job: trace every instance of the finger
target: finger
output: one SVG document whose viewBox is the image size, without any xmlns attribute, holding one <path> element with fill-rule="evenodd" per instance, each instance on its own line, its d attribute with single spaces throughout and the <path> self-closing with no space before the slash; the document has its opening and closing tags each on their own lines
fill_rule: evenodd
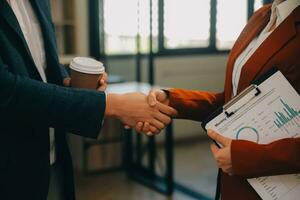
<svg viewBox="0 0 300 200">
<path fill-rule="evenodd" d="M 163 104 L 163 103 L 159 103 L 157 104 L 158 106 L 159 111 L 169 116 L 170 116 L 174 117 L 178 115 L 178 114 L 177 110 L 169 106 Z"/>
<path fill-rule="evenodd" d="M 141 133 L 143 132 L 143 124 L 144 126 L 143 122 L 138 122 L 136 125 L 135 130 L 136 128 L 136 132 Z"/>
<path fill-rule="evenodd" d="M 155 116 L 155 120 L 156 119 L 161 122 L 165 125 L 167 125 L 171 123 L 171 118 L 168 116 L 164 114 L 157 111 L 155 114 L 154 118 Z"/>
<path fill-rule="evenodd" d="M 108 77 L 106 73 L 103 74 L 103 75 L 98 78 L 98 85 L 102 86 L 100 85 L 107 83 L 108 79 Z"/>
<path fill-rule="evenodd" d="M 149 125 L 151 124 L 149 122 L 145 122 L 142 130 L 144 132 L 142 133 L 147 133 L 152 132 L 153 133 L 155 132 L 151 131 L 151 128 L 149 127 L 153 127 Z"/>
<path fill-rule="evenodd" d="M 149 128 L 151 130 L 149 131 L 155 135 L 159 134 L 161 130 L 155 127 L 156 126 L 151 126 L 151 124 Z"/>
<path fill-rule="evenodd" d="M 154 107 L 157 103 L 157 95 L 155 91 L 156 90 L 151 90 L 147 97 L 148 104 L 152 107 Z"/>
<path fill-rule="evenodd" d="M 163 129 L 164 127 L 165 129 L 165 125 L 163 123 L 156 119 L 152 119 L 150 122 L 150 125 L 155 126 L 159 131 Z"/>
<path fill-rule="evenodd" d="M 217 158 L 217 155 L 220 149 L 214 144 L 211 144 L 210 146 L 212 153 L 215 158 Z"/>
<path fill-rule="evenodd" d="M 147 136 L 151 136 L 155 135 L 151 132 L 146 133 Z"/>
<path fill-rule="evenodd" d="M 224 169 L 222 170 L 230 175 L 232 175 L 232 166 L 230 165 L 224 165 L 222 169 Z"/>
<path fill-rule="evenodd" d="M 129 130 L 127 129 L 131 129 L 131 126 L 127 125 L 124 125 L 124 129 Z"/>
<path fill-rule="evenodd" d="M 108 74 L 106 72 L 103 74 L 103 78 L 105 81 L 106 83 L 108 80 Z"/>
<path fill-rule="evenodd" d="M 65 78 L 63 81 L 63 85 L 66 87 L 70 87 L 71 83 L 71 78 Z"/>
<path fill-rule="evenodd" d="M 149 129 L 150 127 L 150 132 L 154 133 L 155 134 L 159 134 L 160 132 L 160 130 L 155 127 L 150 125 Z"/>
<path fill-rule="evenodd" d="M 102 84 L 100 87 L 99 86 L 97 90 L 100 91 L 105 91 L 107 88 L 107 84 L 106 83 Z"/>
<path fill-rule="evenodd" d="M 105 80 L 103 81 L 107 82 L 108 77 L 107 73 L 103 73 L 102 77 L 100 74 L 98 81 L 99 80 L 100 81 L 101 80 Z"/>
<path fill-rule="evenodd" d="M 222 145 L 224 146 L 228 146 L 230 144 L 231 140 L 231 139 L 224 137 L 216 132 L 212 130 L 208 130 L 208 136 L 212 139 L 216 141 Z"/>
<path fill-rule="evenodd" d="M 157 101 L 158 100 L 160 102 L 165 103 L 165 101 L 166 101 L 168 97 L 166 93 L 167 92 L 165 92 L 162 90 L 156 90 Z"/>
<path fill-rule="evenodd" d="M 226 166 L 222 166 L 222 168 L 221 168 L 223 172 L 229 174 L 227 175 L 232 175 L 232 171 L 230 167 Z"/>
</svg>

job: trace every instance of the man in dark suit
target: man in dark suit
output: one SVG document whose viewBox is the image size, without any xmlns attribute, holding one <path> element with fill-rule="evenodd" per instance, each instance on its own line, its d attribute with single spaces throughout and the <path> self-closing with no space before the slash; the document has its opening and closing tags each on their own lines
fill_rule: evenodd
<svg viewBox="0 0 300 200">
<path fill-rule="evenodd" d="M 119 119 L 125 124 L 132 126 L 138 121 L 149 122 L 152 126 L 152 131 L 157 132 L 170 122 L 169 115 L 176 114 L 175 110 L 162 104 L 154 108 L 147 105 L 145 94 L 133 93 L 121 95 L 109 94 L 99 91 L 74 89 L 61 86 L 67 74 L 59 64 L 56 47 L 55 35 L 51 19 L 50 6 L 48 0 L 0 0 L 0 138 L 0 199 L 6 200 L 11 199 L 39 200 L 46 199 L 75 199 L 74 193 L 72 163 L 66 141 L 64 131 L 71 132 L 86 137 L 96 138 L 101 128 L 103 117 L 114 117 Z M 51 181 L 50 193 L 48 197 L 49 181 Z M 49 131 L 50 127 L 54 128 Z"/>
</svg>

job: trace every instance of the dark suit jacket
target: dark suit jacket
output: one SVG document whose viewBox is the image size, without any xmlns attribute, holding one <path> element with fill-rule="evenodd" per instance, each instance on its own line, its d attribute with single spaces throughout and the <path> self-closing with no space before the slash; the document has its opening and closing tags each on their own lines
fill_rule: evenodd
<svg viewBox="0 0 300 200">
<path fill-rule="evenodd" d="M 49 127 L 53 127 L 57 130 L 63 129 L 67 131 L 88 137 L 96 138 L 100 130 L 105 108 L 105 97 L 104 93 L 86 90 L 80 90 L 62 87 L 62 80 L 66 74 L 62 69 L 58 60 L 54 28 L 51 19 L 50 6 L 48 0 L 30 0 L 39 20 L 42 30 L 45 47 L 47 66 L 46 73 L 49 84 L 43 83 L 34 63 L 17 20 L 6 0 L 0 0 L 0 199 L 6 200 L 11 199 L 41 200 L 47 197 L 49 178 Z M 66 199 L 74 199 L 72 164 L 64 133 L 56 130 L 57 161 L 61 163 L 64 173 L 64 188 Z"/>
<path fill-rule="evenodd" d="M 237 140 L 233 140 L 231 148 L 231 153 L 233 169 L 233 177 L 221 172 L 221 197 L 225 200 L 255 200 L 260 198 L 245 178 L 273 175 L 295 173 L 300 173 L 300 138 L 287 139 L 279 140 L 267 145 L 261 145 L 247 141 Z M 276 28 L 249 59 L 243 67 L 238 88 L 238 93 L 250 85 L 253 80 L 259 77 L 270 69 L 275 65 L 281 71 L 297 91 L 300 95 L 300 7 L 298 7 Z M 201 121 L 216 109 L 231 99 L 232 91 L 232 73 L 235 60 L 253 39 L 259 34 L 269 21 L 271 12 L 270 5 L 263 7 L 253 15 L 240 35 L 231 51 L 228 59 L 224 92 L 220 93 L 214 93 L 202 91 L 191 91 L 179 89 L 174 89 L 170 90 L 170 104 L 179 111 L 179 118 L 183 118 Z"/>
</svg>

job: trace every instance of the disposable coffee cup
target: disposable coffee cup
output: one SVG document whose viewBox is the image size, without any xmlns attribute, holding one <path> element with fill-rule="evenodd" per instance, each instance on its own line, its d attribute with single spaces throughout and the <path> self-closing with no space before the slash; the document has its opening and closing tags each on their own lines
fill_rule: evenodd
<svg viewBox="0 0 300 200">
<path fill-rule="evenodd" d="M 103 75 L 105 71 L 105 69 L 104 65 L 100 62 L 92 58 L 84 57 L 76 57 L 71 61 L 70 65 L 71 73 L 71 86 L 75 88 L 79 88 L 96 89 L 99 85 L 98 81 Z"/>
</svg>

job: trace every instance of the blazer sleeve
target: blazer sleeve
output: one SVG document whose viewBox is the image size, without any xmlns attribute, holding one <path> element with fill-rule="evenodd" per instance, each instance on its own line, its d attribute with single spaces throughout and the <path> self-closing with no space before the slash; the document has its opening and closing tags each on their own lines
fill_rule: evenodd
<svg viewBox="0 0 300 200">
<path fill-rule="evenodd" d="M 59 128 L 62 128 L 73 133 L 88 137 L 96 138 L 101 128 L 104 114 L 106 101 L 104 93 L 90 90 L 82 90 L 62 87 L 57 85 L 37 81 L 24 76 L 16 75 L 8 71 L 8 67 L 2 61 L 0 56 L 0 114 L 1 128 L 7 128 L 19 124 L 28 124 L 37 123 L 44 126 Z"/>
<path fill-rule="evenodd" d="M 263 145 L 247 141 L 241 140 L 232 140 L 231 152 L 233 169 L 233 174 L 249 178 L 252 177 L 266 176 L 275 175 L 296 173 L 300 173 L 300 138 L 289 138 L 276 141 L 269 144 Z"/>
<path fill-rule="evenodd" d="M 170 106 L 174 107 L 178 112 L 179 114 L 177 118 L 194 120 L 199 121 L 201 121 L 210 115 L 211 113 L 224 104 L 224 93 L 217 93 L 201 91 L 197 91 L 180 89 L 171 89 L 167 91 L 169 92 Z"/>
</svg>

